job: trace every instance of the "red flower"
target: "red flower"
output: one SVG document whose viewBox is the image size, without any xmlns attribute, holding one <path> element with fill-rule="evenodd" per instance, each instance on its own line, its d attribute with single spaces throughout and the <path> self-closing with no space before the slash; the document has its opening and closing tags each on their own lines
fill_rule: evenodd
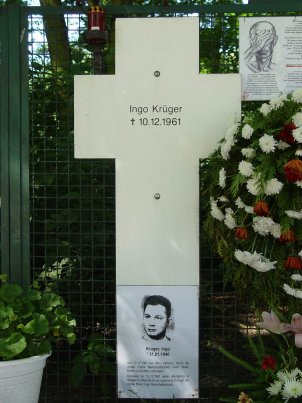
<svg viewBox="0 0 302 403">
<path fill-rule="evenodd" d="M 253 208 L 254 213 L 258 215 L 259 216 L 267 216 L 271 213 L 269 212 L 269 208 L 268 204 L 265 201 L 261 200 L 260 200 L 256 202 Z"/>
<path fill-rule="evenodd" d="M 292 131 L 297 128 L 296 127 L 294 123 L 290 123 L 284 126 L 283 130 L 281 130 L 277 136 L 277 139 L 282 141 L 286 142 L 291 145 L 295 143 L 296 141 L 293 136 Z"/>
<path fill-rule="evenodd" d="M 263 358 L 261 368 L 263 370 L 273 370 L 277 367 L 276 366 L 277 363 L 275 358 L 269 355 L 267 355 Z"/>
<path fill-rule="evenodd" d="M 302 261 L 301 257 L 297 256 L 289 256 L 286 260 L 284 264 L 286 269 L 294 269 L 301 270 L 302 268 Z"/>
<path fill-rule="evenodd" d="M 297 159 L 289 161 L 286 165 L 285 163 L 284 167 L 285 175 L 287 180 L 291 182 L 301 181 L 302 179 L 302 161 L 298 159 Z"/>
<path fill-rule="evenodd" d="M 278 240 L 281 243 L 290 243 L 296 241 L 297 238 L 296 237 L 295 232 L 291 229 L 287 229 L 281 233 L 281 235 Z"/>
<path fill-rule="evenodd" d="M 237 227 L 235 230 L 235 238 L 239 239 L 240 240 L 246 240 L 248 237 L 248 232 L 246 227 Z"/>
</svg>

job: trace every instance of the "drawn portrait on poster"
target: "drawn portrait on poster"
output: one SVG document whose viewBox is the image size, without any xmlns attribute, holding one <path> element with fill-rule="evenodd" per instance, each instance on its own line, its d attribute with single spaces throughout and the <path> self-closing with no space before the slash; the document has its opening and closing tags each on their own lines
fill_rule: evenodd
<svg viewBox="0 0 302 403">
<path fill-rule="evenodd" d="M 117 315 L 118 337 L 117 349 L 118 363 L 118 397 L 123 398 L 198 398 L 198 286 L 117 286 Z"/>
<path fill-rule="evenodd" d="M 269 100 L 282 94 L 287 93 L 302 86 L 302 17 L 243 17 L 239 19 L 239 47 L 240 69 L 242 80 L 242 100 Z"/>
</svg>

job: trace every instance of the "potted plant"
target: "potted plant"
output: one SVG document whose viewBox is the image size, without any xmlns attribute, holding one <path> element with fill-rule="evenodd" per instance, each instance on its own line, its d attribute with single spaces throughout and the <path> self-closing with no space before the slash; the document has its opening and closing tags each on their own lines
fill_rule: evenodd
<svg viewBox="0 0 302 403">
<path fill-rule="evenodd" d="M 0 275 L 1 284 L 0 289 L 0 401 L 7 403 L 34 403 L 38 402 L 43 369 L 47 358 L 51 354 L 52 344 L 65 339 L 71 345 L 75 340 L 75 328 L 76 322 L 69 310 L 65 306 L 63 298 L 53 292 L 43 291 L 34 286 L 23 288 L 16 284 L 8 284 L 6 275 Z"/>
</svg>

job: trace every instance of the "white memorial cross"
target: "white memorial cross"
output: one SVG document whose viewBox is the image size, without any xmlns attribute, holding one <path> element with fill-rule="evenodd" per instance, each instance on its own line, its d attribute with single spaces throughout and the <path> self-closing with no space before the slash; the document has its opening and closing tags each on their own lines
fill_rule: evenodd
<svg viewBox="0 0 302 403">
<path fill-rule="evenodd" d="M 199 75 L 199 19 L 195 17 L 182 18 L 137 18 L 116 20 L 116 75 L 75 76 L 75 158 L 116 158 L 116 221 L 117 285 L 199 285 L 199 158 L 205 157 L 213 150 L 240 109 L 240 79 L 238 74 Z"/>
</svg>

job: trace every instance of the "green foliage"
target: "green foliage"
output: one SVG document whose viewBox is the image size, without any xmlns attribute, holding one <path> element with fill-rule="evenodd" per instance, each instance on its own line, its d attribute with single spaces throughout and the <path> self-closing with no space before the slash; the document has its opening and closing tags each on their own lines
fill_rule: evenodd
<svg viewBox="0 0 302 403">
<path fill-rule="evenodd" d="M 65 306 L 64 300 L 59 296 L 50 292 L 43 292 L 31 288 L 23 290 L 19 285 L 5 283 L 5 279 L 2 275 L 1 280 L 3 283 L 0 288 L 0 359 L 5 360 L 25 358 L 35 355 L 50 353 L 51 349 L 51 345 L 59 341 L 64 340 L 71 344 L 75 342 L 75 330 L 76 322 L 71 313 Z"/>
<path fill-rule="evenodd" d="M 115 374 L 115 367 L 114 363 L 115 357 L 115 353 L 111 347 L 105 343 L 105 341 L 97 334 L 93 334 L 88 342 L 87 349 L 83 351 L 74 358 L 71 376 L 72 383 L 77 387 L 82 382 L 85 376 L 89 373 L 100 377 L 100 383 L 104 396 L 109 396 L 108 383 L 106 376 Z"/>
</svg>

